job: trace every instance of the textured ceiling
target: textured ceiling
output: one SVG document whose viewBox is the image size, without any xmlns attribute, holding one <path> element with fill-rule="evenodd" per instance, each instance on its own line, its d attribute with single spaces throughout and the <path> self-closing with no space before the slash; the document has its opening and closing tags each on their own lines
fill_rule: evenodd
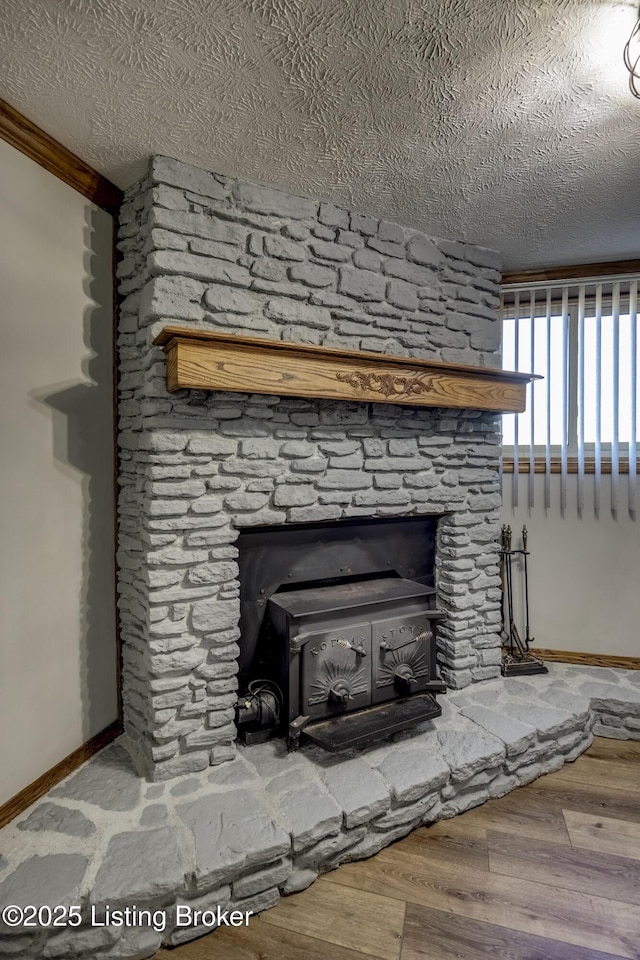
<svg viewBox="0 0 640 960">
<path fill-rule="evenodd" d="M 162 153 L 219 172 L 326 199 L 444 236 L 500 248 L 508 269 L 640 256 L 640 103 L 629 94 L 621 56 L 638 4 L 574 0 L 2 0 L 0 7 L 0 95 L 110 179 L 124 188 L 140 176 L 150 153 Z"/>
</svg>

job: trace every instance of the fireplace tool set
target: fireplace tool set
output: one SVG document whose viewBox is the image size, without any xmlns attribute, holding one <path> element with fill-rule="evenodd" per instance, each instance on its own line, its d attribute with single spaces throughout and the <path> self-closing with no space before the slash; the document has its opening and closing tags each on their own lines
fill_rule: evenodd
<svg viewBox="0 0 640 960">
<path fill-rule="evenodd" d="M 525 525 L 522 529 L 522 549 L 513 549 L 512 544 L 512 531 L 510 525 L 502 525 L 500 543 L 502 594 L 502 627 L 503 645 L 502 674 L 506 676 L 526 675 L 549 672 L 544 662 L 529 651 L 534 638 L 530 636 L 529 608 L 528 559 L 530 553 L 528 549 L 528 533 Z M 524 637 L 521 637 L 515 622 L 513 586 L 513 557 L 523 557 L 524 591 L 524 614 L 525 618 Z"/>
</svg>

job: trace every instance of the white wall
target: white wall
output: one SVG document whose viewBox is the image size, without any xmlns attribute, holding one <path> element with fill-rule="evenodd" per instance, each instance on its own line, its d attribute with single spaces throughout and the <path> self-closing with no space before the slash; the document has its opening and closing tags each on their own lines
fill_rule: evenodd
<svg viewBox="0 0 640 960">
<path fill-rule="evenodd" d="M 0 140 L 0 331 L 1 335 L 0 428 L 0 803 L 4 802 L 117 718 L 113 556 L 113 515 L 111 217 L 10 146 Z"/>
<path fill-rule="evenodd" d="M 514 529 L 514 546 L 520 547 L 522 525 L 526 524 L 529 532 L 530 566 L 530 608 L 531 630 L 537 647 L 570 651 L 640 657 L 640 523 L 631 519 L 627 510 L 627 476 L 620 477 L 620 507 L 617 519 L 612 516 L 610 506 L 610 476 L 601 478 L 601 508 L 599 518 L 594 513 L 594 477 L 585 477 L 585 507 L 582 518 L 577 513 L 576 476 L 568 476 L 568 502 L 564 517 L 560 510 L 560 476 L 551 476 L 551 508 L 544 510 L 544 476 L 535 475 L 534 508 L 528 509 L 528 475 L 520 474 L 518 478 L 518 506 L 513 506 L 512 475 L 504 475 L 502 520 Z M 514 580 L 522 594 L 522 579 L 519 572 Z"/>
</svg>

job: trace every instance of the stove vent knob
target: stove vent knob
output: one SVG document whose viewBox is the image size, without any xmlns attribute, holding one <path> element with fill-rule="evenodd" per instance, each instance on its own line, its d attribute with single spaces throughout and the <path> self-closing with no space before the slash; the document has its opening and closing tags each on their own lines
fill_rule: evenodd
<svg viewBox="0 0 640 960">
<path fill-rule="evenodd" d="M 402 689 L 410 689 L 412 685 L 417 682 L 410 664 L 406 663 L 401 663 L 396 668 L 394 672 L 394 680 L 396 685 Z"/>
<path fill-rule="evenodd" d="M 351 693 L 351 687 L 348 681 L 344 679 L 339 679 L 332 682 L 329 691 L 329 700 L 334 702 L 343 704 L 352 698 Z"/>
</svg>

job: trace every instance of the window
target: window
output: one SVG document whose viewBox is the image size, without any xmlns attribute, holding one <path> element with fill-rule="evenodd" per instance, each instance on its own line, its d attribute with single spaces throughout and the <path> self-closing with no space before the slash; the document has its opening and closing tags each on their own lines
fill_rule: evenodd
<svg viewBox="0 0 640 960">
<path fill-rule="evenodd" d="M 508 471 L 577 473 L 581 479 L 585 473 L 635 472 L 639 425 L 640 393 L 638 379 L 638 280 L 634 278 L 603 278 L 587 282 L 556 282 L 525 287 L 516 284 L 502 287 L 503 368 L 539 373 L 545 378 L 530 384 L 525 414 L 503 416 L 504 470 Z"/>
</svg>

